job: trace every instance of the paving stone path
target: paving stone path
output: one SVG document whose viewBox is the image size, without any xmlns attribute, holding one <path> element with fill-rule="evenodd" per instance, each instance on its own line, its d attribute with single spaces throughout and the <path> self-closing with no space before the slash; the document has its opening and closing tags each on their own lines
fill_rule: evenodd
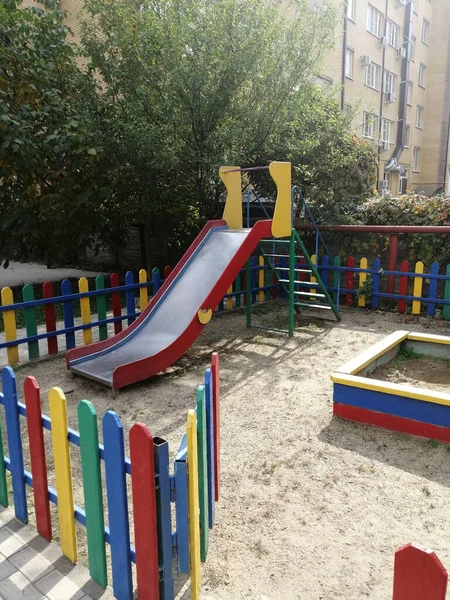
<svg viewBox="0 0 450 600">
<path fill-rule="evenodd" d="M 88 570 L 81 565 L 74 565 L 62 555 L 59 545 L 54 542 L 49 543 L 37 534 L 36 529 L 31 525 L 24 525 L 14 517 L 13 508 L 0 508 L 0 600 L 7 600 L 113 600 L 112 590 L 105 590 L 90 579 Z"/>
</svg>

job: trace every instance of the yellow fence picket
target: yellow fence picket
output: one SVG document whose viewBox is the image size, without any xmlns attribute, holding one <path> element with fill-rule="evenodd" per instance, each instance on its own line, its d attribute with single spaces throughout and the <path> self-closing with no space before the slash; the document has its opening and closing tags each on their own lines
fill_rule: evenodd
<svg viewBox="0 0 450 600">
<path fill-rule="evenodd" d="M 62 553 L 74 563 L 77 561 L 77 550 L 72 480 L 68 432 L 67 409 L 65 396 L 60 388 L 54 387 L 49 392 L 49 403 L 51 422 L 52 426 L 51 431 L 58 504 L 58 514 L 60 531 Z"/>
<path fill-rule="evenodd" d="M 187 455 L 188 477 L 188 497 L 190 561 L 191 589 L 191 596 L 192 600 L 197 600 L 199 596 L 201 587 L 200 554 L 200 534 L 199 511 L 198 461 L 197 430 L 196 414 L 194 410 L 189 410 L 187 420 Z"/>
<path fill-rule="evenodd" d="M 363 287 L 366 282 L 367 278 L 367 273 L 363 272 L 359 272 L 359 288 Z M 365 294 L 363 294 L 359 296 L 358 301 L 358 306 L 363 307 L 367 306 L 366 305 L 366 298 Z M 361 258 L 359 268 L 362 269 L 367 269 L 368 267 L 368 263 L 367 258 Z"/>
<path fill-rule="evenodd" d="M 417 297 L 421 297 L 422 295 L 423 281 L 423 277 L 414 277 L 413 296 Z M 420 314 L 421 306 L 421 301 L 414 300 L 412 304 L 412 314 Z M 424 263 L 420 261 L 415 264 L 415 273 L 420 274 L 424 273 Z"/>
<path fill-rule="evenodd" d="M 5 335 L 5 339 L 7 342 L 17 340 L 17 335 L 15 310 L 3 311 L 3 315 Z M 14 304 L 13 293 L 9 286 L 1 289 L 1 300 L 3 306 Z M 7 348 L 8 365 L 12 365 L 19 362 L 19 351 L 18 346 L 11 346 Z"/>
<path fill-rule="evenodd" d="M 88 296 L 80 299 L 80 304 L 81 316 L 82 324 L 91 324 L 90 300 Z M 81 277 L 78 283 L 79 293 L 85 293 L 89 291 L 88 281 L 85 277 Z M 88 328 L 83 330 L 83 341 L 84 345 L 92 344 L 92 329 Z"/>
<path fill-rule="evenodd" d="M 259 266 L 260 268 L 258 274 L 258 286 L 259 288 L 263 288 L 264 286 L 265 279 L 264 274 L 265 276 L 264 267 L 265 263 L 264 259 L 261 255 L 259 258 Z M 260 302 L 264 302 L 265 298 L 265 294 L 263 289 L 260 289 L 258 293 L 258 301 Z"/>
<path fill-rule="evenodd" d="M 141 287 L 139 291 L 140 295 L 140 308 L 142 312 L 145 309 L 148 304 L 148 288 L 146 287 Z M 147 272 L 144 268 L 139 271 L 139 283 L 144 284 L 142 283 L 147 283 Z"/>
</svg>

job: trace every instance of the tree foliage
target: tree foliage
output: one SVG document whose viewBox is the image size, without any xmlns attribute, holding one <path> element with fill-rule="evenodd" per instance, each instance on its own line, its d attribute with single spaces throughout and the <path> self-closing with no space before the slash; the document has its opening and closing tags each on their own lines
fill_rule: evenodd
<svg viewBox="0 0 450 600">
<path fill-rule="evenodd" d="M 324 215 L 338 215 L 368 189 L 373 174 L 374 152 L 347 133 L 348 122 L 328 93 L 314 86 L 322 56 L 333 43 L 334 12 L 327 1 L 312 11 L 309 0 L 297 0 L 288 19 L 281 9 L 283 4 L 253 0 L 87 0 L 82 40 L 77 51 L 68 41 L 63 13 L 57 9 L 57 0 L 44 0 L 38 7 L 22 9 L 14 0 L 4 0 L 0 12 L 0 164 L 2 175 L 0 190 L 0 225 L 5 249 L 24 246 L 53 258 L 70 259 L 89 246 L 123 244 L 126 228 L 133 220 L 145 223 L 153 234 L 176 247 L 184 242 L 203 220 L 221 215 L 222 186 L 217 174 L 223 164 L 253 165 L 278 160 L 292 160 L 295 179 Z M 266 179 L 254 180 L 265 190 L 271 190 Z"/>
<path fill-rule="evenodd" d="M 45 0 L 41 6 L 20 8 L 14 0 L 0 4 L 0 174 L 0 227 L 3 254 L 32 251 L 52 262 L 56 260 L 73 260 L 81 252 L 98 243 L 112 243 L 121 232 L 120 205 L 114 196 L 111 182 L 99 171 L 99 154 L 102 150 L 102 135 L 94 121 L 98 105 L 94 79 L 77 68 L 74 49 L 68 41 L 68 30 L 64 23 L 64 13 L 57 9 L 57 0 Z"/>
<path fill-rule="evenodd" d="M 109 110 L 108 145 L 111 169 L 116 171 L 118 156 L 122 170 L 121 193 L 131 193 L 139 212 L 156 231 L 177 232 L 179 240 L 190 227 L 197 227 L 200 220 L 220 215 L 219 198 L 224 189 L 217 176 L 219 166 L 226 164 L 249 165 L 274 159 L 285 160 L 289 153 L 286 143 L 274 145 L 272 137 L 275 131 L 285 124 L 286 117 L 299 109 L 305 112 L 306 104 L 323 52 L 330 47 L 334 14 L 329 7 L 312 13 L 306 0 L 297 3 L 298 9 L 288 20 L 276 4 L 257 0 L 147 0 L 136 2 L 125 0 L 87 0 L 89 19 L 85 22 L 83 42 L 86 56 L 90 57 L 90 68 L 99 75 L 104 83 L 102 98 Z"/>
<path fill-rule="evenodd" d="M 397 225 L 420 226 L 450 226 L 450 196 L 442 194 L 430 198 L 424 195 L 416 194 L 407 194 L 396 197 L 388 195 L 381 197 L 376 196 L 370 199 L 360 207 L 359 215 L 362 223 L 369 225 Z M 420 260 L 429 265 L 433 260 L 446 264 L 450 262 L 450 241 L 448 235 L 411 234 L 400 236 L 400 251 L 408 256 L 410 260 L 415 261 Z M 384 250 L 378 246 L 377 251 Z"/>
</svg>

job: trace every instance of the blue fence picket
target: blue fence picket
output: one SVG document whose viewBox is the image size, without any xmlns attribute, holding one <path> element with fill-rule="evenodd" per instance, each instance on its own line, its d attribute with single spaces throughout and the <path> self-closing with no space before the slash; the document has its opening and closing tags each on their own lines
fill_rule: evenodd
<svg viewBox="0 0 450 600">
<path fill-rule="evenodd" d="M 205 389 L 206 415 L 207 450 L 207 463 L 208 485 L 208 511 L 209 527 L 212 528 L 215 520 L 215 499 L 214 484 L 215 480 L 214 463 L 214 414 L 212 388 L 212 376 L 211 369 L 206 369 L 204 381 Z"/>
<path fill-rule="evenodd" d="M 126 310 L 128 315 L 133 315 L 128 317 L 128 325 L 130 325 L 134 322 L 135 318 L 135 289 L 127 289 L 126 292 Z M 125 277 L 125 283 L 127 286 L 134 285 L 134 276 L 131 271 L 127 271 Z"/>
<path fill-rule="evenodd" d="M 380 278 L 381 262 L 379 258 L 375 258 L 373 262 L 373 268 L 375 272 L 372 275 L 372 290 L 371 307 L 374 309 L 378 308 L 379 304 L 379 296 L 378 296 L 380 285 Z"/>
<path fill-rule="evenodd" d="M 117 414 L 109 409 L 104 416 L 102 421 L 106 480 L 108 513 L 109 519 L 112 575 L 114 596 L 119 600 L 132 600 L 133 596 L 128 509 L 126 479 L 123 426 Z"/>
<path fill-rule="evenodd" d="M 19 416 L 19 408 L 17 394 L 16 379 L 13 371 L 9 366 L 2 369 L 2 385 L 4 397 L 5 415 L 8 445 L 10 457 L 11 476 L 12 482 L 15 516 L 24 523 L 28 523 L 28 512 L 26 494 L 26 488 L 23 455 Z"/>
<path fill-rule="evenodd" d="M 63 301 L 63 312 L 64 328 L 70 328 L 74 327 L 73 303 L 72 300 Z M 72 293 L 72 288 L 71 283 L 68 279 L 64 279 L 61 284 L 61 292 L 62 296 L 70 296 Z M 66 346 L 67 349 L 71 349 L 75 347 L 75 336 L 74 332 L 69 332 L 65 334 Z"/>
<path fill-rule="evenodd" d="M 177 553 L 178 573 L 189 574 L 190 570 L 189 555 L 188 496 L 187 463 L 186 464 L 187 450 L 187 441 L 185 434 L 175 459 L 174 469 L 176 496 L 176 522 L 177 544 Z"/>
<path fill-rule="evenodd" d="M 155 295 L 160 288 L 161 286 L 161 278 L 159 269 L 155 267 L 152 271 L 152 281 L 153 295 Z"/>
<path fill-rule="evenodd" d="M 156 489 L 157 520 L 160 578 L 160 598 L 169 600 L 173 598 L 174 594 L 174 585 L 172 569 L 172 530 L 170 506 L 170 485 L 169 462 L 169 447 L 167 442 L 160 438 L 154 438 L 155 462 L 155 473 L 158 482 Z"/>
<path fill-rule="evenodd" d="M 429 300 L 427 308 L 427 315 L 431 317 L 435 317 L 437 295 L 438 285 L 438 279 L 433 277 L 433 275 L 439 275 L 439 265 L 436 261 L 430 265 L 430 281 L 428 291 L 428 296 Z M 434 302 L 430 301 L 434 299 Z"/>
</svg>

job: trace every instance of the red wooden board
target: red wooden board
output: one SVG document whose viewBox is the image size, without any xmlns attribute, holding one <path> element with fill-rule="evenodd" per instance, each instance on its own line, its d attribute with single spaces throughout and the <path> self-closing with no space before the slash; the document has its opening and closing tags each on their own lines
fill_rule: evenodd
<svg viewBox="0 0 450 600">
<path fill-rule="evenodd" d="M 450 443 L 450 429 L 448 428 L 425 423 L 387 414 L 338 403 L 334 403 L 333 408 L 333 412 L 339 417 L 357 422 L 376 426 L 391 430 L 441 441 L 446 443 Z"/>
<path fill-rule="evenodd" d="M 153 437 L 147 427 L 141 423 L 137 423 L 130 429 L 130 449 L 132 484 L 133 506 L 135 530 L 135 545 L 136 557 L 137 585 L 140 600 L 159 600 L 159 574 L 157 526 L 154 451 Z"/>
<path fill-rule="evenodd" d="M 446 571 L 434 552 L 413 544 L 409 544 L 396 551 L 395 555 L 394 578 L 393 600 L 445 600 L 448 576 Z"/>
<path fill-rule="evenodd" d="M 31 465 L 33 481 L 33 490 L 35 506 L 36 524 L 38 533 L 47 540 L 51 542 L 52 536 L 52 528 L 48 495 L 48 485 L 44 438 L 42 424 L 42 416 L 40 398 L 40 389 L 36 380 L 34 377 L 29 376 L 25 379 L 24 386 L 25 401 Z"/>
<path fill-rule="evenodd" d="M 56 319 L 55 308 L 54 304 L 44 304 L 44 312 L 46 328 L 47 333 L 51 332 L 56 330 Z M 58 343 L 56 335 L 51 337 L 47 338 L 48 354 L 58 354 Z M 54 298 L 53 288 L 53 284 L 50 282 L 45 282 L 43 285 L 43 298 Z"/>
</svg>

